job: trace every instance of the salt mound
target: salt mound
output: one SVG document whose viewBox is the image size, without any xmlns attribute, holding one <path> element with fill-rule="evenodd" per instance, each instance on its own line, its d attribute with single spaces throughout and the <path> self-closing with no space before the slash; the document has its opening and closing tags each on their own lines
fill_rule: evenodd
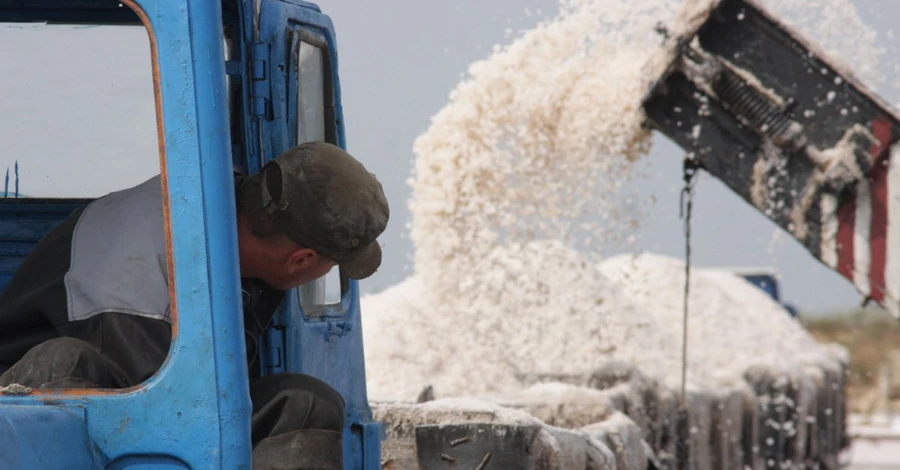
<svg viewBox="0 0 900 470">
<path fill-rule="evenodd" d="M 764 292 L 737 275 L 727 271 L 694 267 L 691 272 L 688 332 L 688 378 L 698 369 L 724 380 L 738 380 L 750 366 L 765 366 L 773 370 L 790 371 L 799 366 L 797 358 L 801 356 L 831 357 L 829 353 L 779 304 Z M 668 326 L 670 334 L 681 337 L 682 332 L 685 267 L 683 261 L 654 254 L 619 255 L 600 264 L 600 271 L 617 284 L 619 294 L 635 303 L 635 308 L 645 314 L 651 323 Z M 666 382 L 672 385 L 680 382 L 681 349 L 664 354 L 667 367 Z"/>
<path fill-rule="evenodd" d="M 582 255 L 553 240 L 498 247 L 484 260 L 492 275 L 483 277 L 481 284 L 466 285 L 468 308 L 453 312 L 428 304 L 420 278 L 413 277 L 381 293 L 361 298 L 370 394 L 377 399 L 410 400 L 428 383 L 434 387 L 436 396 L 512 396 L 535 377 L 584 376 L 614 358 L 636 365 L 640 371 L 676 389 L 681 383 L 681 344 L 684 265 L 680 260 L 656 255 L 621 255 L 597 265 L 587 263 Z M 692 270 L 689 327 L 688 380 L 694 389 L 741 382 L 744 372 L 753 365 L 780 372 L 796 371 L 804 363 L 821 362 L 832 356 L 765 293 L 732 273 L 717 270 L 696 268 Z M 515 292 L 503 289 L 509 282 L 517 286 Z"/>
<path fill-rule="evenodd" d="M 490 268 L 481 277 L 481 283 L 465 285 L 466 308 L 454 311 L 439 305 L 429 305 L 420 278 L 413 277 L 384 292 L 361 298 L 370 394 L 381 399 L 412 398 L 427 384 L 433 385 L 437 396 L 472 395 L 492 395 L 507 396 L 521 389 L 524 377 L 536 374 L 579 375 L 588 373 L 614 356 L 627 360 L 654 361 L 660 351 L 672 351 L 678 348 L 678 336 L 651 323 L 614 291 L 615 285 L 604 277 L 594 264 L 586 262 L 583 256 L 556 241 L 540 241 L 499 247 L 485 257 L 484 266 Z M 516 290 L 507 290 L 508 285 L 516 285 Z"/>
</svg>

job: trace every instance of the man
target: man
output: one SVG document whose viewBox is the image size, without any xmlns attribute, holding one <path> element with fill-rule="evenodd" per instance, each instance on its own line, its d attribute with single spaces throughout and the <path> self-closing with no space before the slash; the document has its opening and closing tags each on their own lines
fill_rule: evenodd
<svg viewBox="0 0 900 470">
<path fill-rule="evenodd" d="M 159 175 L 138 186 L 104 196 L 72 214 L 39 242 L 14 275 L 0 301 L 0 386 L 16 383 L 35 388 L 124 388 L 140 384 L 155 373 L 168 355 L 171 339 L 171 325 L 160 179 Z M 313 377 L 296 374 L 280 374 L 258 377 L 257 338 L 267 326 L 287 290 L 321 277 L 337 265 L 351 278 L 362 279 L 371 275 L 381 263 L 381 250 L 376 240 L 387 224 L 389 210 L 380 182 L 357 161 L 337 146 L 311 141 L 285 152 L 254 176 L 236 178 L 237 227 L 251 398 L 253 403 L 252 430 L 254 468 L 303 468 L 298 458 L 317 468 L 340 468 L 344 401 L 334 389 Z"/>
</svg>

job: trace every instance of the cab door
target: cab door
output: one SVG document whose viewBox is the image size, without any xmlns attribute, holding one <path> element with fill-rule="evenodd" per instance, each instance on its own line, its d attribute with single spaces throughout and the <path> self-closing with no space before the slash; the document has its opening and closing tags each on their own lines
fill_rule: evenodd
<svg viewBox="0 0 900 470">
<path fill-rule="evenodd" d="M 331 20 L 314 5 L 297 1 L 261 0 L 249 17 L 254 21 L 244 31 L 252 31 L 247 50 L 247 112 L 244 117 L 247 154 L 251 160 L 247 170 L 254 171 L 289 148 L 307 141 L 324 141 L 346 148 L 340 100 L 335 34 Z M 349 279 L 336 268 L 325 276 L 288 294 L 260 344 L 261 374 L 289 372 L 313 375 L 329 384 L 342 394 L 347 404 L 344 460 L 347 468 L 380 468 L 379 427 L 372 420 L 366 394 L 365 373 L 357 282 Z"/>
</svg>

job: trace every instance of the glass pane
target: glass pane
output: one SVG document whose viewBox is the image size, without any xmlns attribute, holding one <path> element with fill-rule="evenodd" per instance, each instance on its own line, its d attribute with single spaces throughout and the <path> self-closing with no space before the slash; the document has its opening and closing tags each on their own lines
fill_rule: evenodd
<svg viewBox="0 0 900 470">
<path fill-rule="evenodd" d="M 340 303 L 342 295 L 342 290 L 340 274 L 340 270 L 337 268 L 333 268 L 323 279 L 325 282 L 325 292 L 324 303 L 329 304 Z"/>
<path fill-rule="evenodd" d="M 17 183 L 20 195 L 31 197 L 97 197 L 141 183 L 160 172 L 156 117 L 148 34 L 142 26 L 89 26 L 0 23 L 0 56 L 5 74 L 0 113 L 4 118 L 0 133 L 4 148 L 0 155 L 0 195 L 15 196 Z"/>
<path fill-rule="evenodd" d="M 324 89 L 323 58 L 321 49 L 306 42 L 301 42 L 298 55 L 298 135 L 298 143 L 309 141 L 325 141 L 324 104 Z"/>
<path fill-rule="evenodd" d="M 324 65 L 322 49 L 306 42 L 301 42 L 297 55 L 296 69 L 298 81 L 298 117 L 297 142 L 316 141 L 325 141 L 325 123 L 324 102 L 325 94 L 323 69 Z M 301 304 L 305 308 L 341 302 L 342 289 L 339 269 L 334 268 L 327 275 L 301 287 L 300 292 Z"/>
</svg>

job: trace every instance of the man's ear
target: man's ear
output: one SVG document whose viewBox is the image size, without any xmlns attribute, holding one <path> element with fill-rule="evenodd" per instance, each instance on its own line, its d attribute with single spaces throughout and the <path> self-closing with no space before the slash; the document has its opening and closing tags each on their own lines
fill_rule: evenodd
<svg viewBox="0 0 900 470">
<path fill-rule="evenodd" d="M 290 252 L 287 261 L 288 265 L 294 267 L 300 267 L 309 262 L 315 259 L 316 252 L 310 248 L 300 247 Z"/>
</svg>

